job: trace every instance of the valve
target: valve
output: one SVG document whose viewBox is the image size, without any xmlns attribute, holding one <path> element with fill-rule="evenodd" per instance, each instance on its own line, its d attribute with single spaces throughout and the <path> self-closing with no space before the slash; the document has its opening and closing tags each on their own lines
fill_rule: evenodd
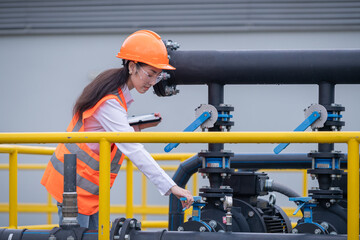
<svg viewBox="0 0 360 240">
<path fill-rule="evenodd" d="M 203 202 L 201 202 L 201 197 L 199 196 L 195 196 L 193 197 L 194 201 L 192 205 L 193 209 L 192 216 L 192 220 L 195 221 L 200 221 L 201 217 L 201 207 L 205 206 L 205 203 Z M 182 201 L 186 201 L 187 199 L 183 197 L 179 199 Z M 182 211 L 185 211 L 186 209 L 187 208 L 183 208 Z"/>
<path fill-rule="evenodd" d="M 312 199 L 311 197 L 292 197 L 288 199 L 290 200 L 288 201 L 294 201 L 298 206 L 293 215 L 296 215 L 300 209 L 305 208 L 303 209 L 304 215 L 304 221 L 307 222 L 312 222 L 312 207 L 316 207 L 317 205 L 313 203 L 311 203 Z"/>
<path fill-rule="evenodd" d="M 205 204 L 205 203 L 201 201 L 203 199 L 199 196 L 194 196 L 194 201 L 192 205 L 193 209 L 192 213 L 192 217 L 189 221 L 184 223 L 180 228 L 180 230 L 178 227 L 178 231 L 191 231 L 210 232 L 214 232 L 217 224 L 215 225 L 201 220 L 201 208 L 206 205 Z M 186 201 L 186 198 L 180 198 L 181 201 Z M 187 208 L 184 208 L 183 211 Z M 210 226 L 213 225 L 214 227 Z"/>
<path fill-rule="evenodd" d="M 329 223 L 325 222 L 323 222 L 320 224 L 314 221 L 313 220 L 313 213 L 312 209 L 318 205 L 314 203 L 313 202 L 312 197 L 292 197 L 294 198 L 289 198 L 290 201 L 294 201 L 298 206 L 294 213 L 292 214 L 295 215 L 301 208 L 303 212 L 303 221 L 299 221 L 297 225 L 292 231 L 294 233 L 302 233 L 323 234 L 329 234 L 329 229 L 330 231 L 333 227 L 329 227 Z"/>
<path fill-rule="evenodd" d="M 311 126 L 312 130 L 316 129 L 321 128 L 323 127 L 328 118 L 328 114 L 326 109 L 324 106 L 317 104 L 312 104 L 311 106 L 304 110 L 306 119 L 296 128 L 294 130 L 295 132 L 304 131 L 309 127 Z M 288 143 L 280 143 L 274 150 L 274 154 L 278 154 L 283 150 L 290 144 Z"/>
<path fill-rule="evenodd" d="M 195 110 L 195 115 L 196 119 L 187 127 L 182 131 L 187 132 L 192 132 L 196 130 L 200 125 L 202 129 L 209 128 L 213 127 L 218 118 L 218 114 L 217 110 L 214 106 L 205 104 L 203 104 Z M 169 143 L 164 149 L 165 152 L 169 152 L 173 149 L 177 147 L 180 143 Z"/>
</svg>

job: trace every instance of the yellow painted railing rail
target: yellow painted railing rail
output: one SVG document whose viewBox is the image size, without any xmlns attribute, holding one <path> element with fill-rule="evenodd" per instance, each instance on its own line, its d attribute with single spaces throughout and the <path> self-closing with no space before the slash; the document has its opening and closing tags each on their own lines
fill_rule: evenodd
<svg viewBox="0 0 360 240">
<path fill-rule="evenodd" d="M 55 150 L 55 148 L 53 147 L 46 147 L 42 146 L 42 147 L 33 146 L 29 146 L 13 145 L 1 144 L 0 147 L 0 153 L 11 153 L 16 151 L 17 152 L 21 154 L 25 154 L 44 155 L 52 155 Z"/>
<path fill-rule="evenodd" d="M 359 148 L 360 132 L 175 132 L 155 132 L 115 133 L 109 132 L 103 133 L 93 132 L 71 133 L 0 133 L 0 143 L 81 143 L 85 142 L 90 143 L 100 143 L 100 169 L 99 212 L 99 240 L 109 240 L 109 234 L 110 210 L 109 208 L 110 188 L 108 182 L 110 178 L 109 163 L 105 160 L 110 160 L 110 143 L 118 142 L 163 143 L 261 143 L 348 143 L 348 163 L 353 169 L 349 170 L 348 181 L 348 187 L 352 193 L 348 196 L 348 201 L 353 203 L 348 207 L 348 239 L 358 239 L 359 235 L 359 162 Z M 12 224 L 16 224 L 17 219 L 12 219 Z M 11 172 L 12 166 L 9 167 Z"/>
<path fill-rule="evenodd" d="M 0 133 L 0 143 L 61 143 L 99 143 L 102 139 L 106 139 L 110 143 L 118 142 L 137 143 L 211 143 L 346 143 L 351 139 L 360 140 L 360 132 L 100 132 L 70 132 L 44 133 Z"/>
</svg>

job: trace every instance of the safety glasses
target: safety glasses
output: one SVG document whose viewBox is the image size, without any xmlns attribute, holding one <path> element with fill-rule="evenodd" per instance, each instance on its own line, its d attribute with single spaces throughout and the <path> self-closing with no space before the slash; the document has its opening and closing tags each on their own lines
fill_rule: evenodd
<svg viewBox="0 0 360 240">
<path fill-rule="evenodd" d="M 138 65 L 142 71 L 147 77 L 149 80 L 149 82 L 151 82 L 155 79 L 156 79 L 156 83 L 160 82 L 163 78 L 163 71 L 160 72 L 160 73 L 153 76 L 150 76 L 150 74 L 144 70 L 141 66 L 142 65 Z"/>
</svg>

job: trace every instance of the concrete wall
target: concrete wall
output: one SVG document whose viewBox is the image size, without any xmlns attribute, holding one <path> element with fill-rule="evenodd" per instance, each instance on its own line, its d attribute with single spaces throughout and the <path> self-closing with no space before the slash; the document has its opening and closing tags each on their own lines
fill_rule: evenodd
<svg viewBox="0 0 360 240">
<path fill-rule="evenodd" d="M 97 74 L 106 69 L 121 66 L 121 60 L 115 57 L 126 35 L 69 35 L 59 36 L 9 36 L 0 38 L 0 132 L 63 132 L 70 121 L 73 104 L 83 89 Z M 233 113 L 235 124 L 231 131 L 291 131 L 304 119 L 303 110 L 312 103 L 317 103 L 318 85 L 264 86 L 247 85 L 245 86 L 225 86 L 225 103 L 231 104 L 236 108 Z M 302 49 L 360 49 L 360 32 L 301 32 L 255 33 L 197 34 L 162 34 L 163 39 L 171 39 L 181 44 L 180 50 Z M 179 86 L 180 94 L 167 98 L 160 98 L 150 92 L 142 95 L 132 91 L 135 102 L 128 111 L 130 115 L 144 114 L 151 112 L 160 112 L 163 118 L 162 122 L 154 131 L 182 131 L 194 118 L 194 109 L 203 103 L 207 103 L 207 86 Z M 360 93 L 360 85 L 336 85 L 335 100 L 347 108 L 342 117 L 346 123 L 343 131 L 359 131 L 360 127 Z M 46 202 L 46 192 L 40 184 L 42 171 L 38 171 L 34 174 L 22 170 L 19 174 L 19 202 Z M 228 145 L 224 147 L 235 152 L 270 153 L 275 146 L 271 144 L 254 144 Z M 125 197 L 124 176 L 120 176 L 112 190 L 112 203 L 124 203 Z M 8 202 L 8 175 L 6 171 L 0 171 L 1 191 L 0 202 Z M 45 216 L 39 215 L 36 219 L 33 215 L 19 214 L 19 225 L 45 223 Z M 284 151 L 304 153 L 317 148 L 316 144 L 292 144 Z M 207 148 L 206 144 L 182 144 L 173 152 L 196 152 Z M 150 183 L 149 190 L 152 194 L 148 204 L 162 203 L 167 204 L 167 197 L 161 197 Z M 48 162 L 48 157 L 21 156 L 20 162 Z M 146 144 L 149 152 L 163 152 L 164 144 Z M 272 174 L 276 181 L 286 182 L 292 175 Z M 0 214 L 0 226 L 8 225 L 7 214 Z M 7 154 L 0 154 L 0 163 L 8 163 Z M 337 144 L 336 149 L 346 152 L 346 145 Z M 301 193 L 301 184 L 293 183 L 294 189 Z M 140 203 L 140 192 L 135 192 L 135 203 Z M 279 198 L 283 205 L 288 205 L 287 200 Z M 199 186 L 207 184 L 206 180 L 201 182 Z M 296 179 L 301 180 L 297 174 Z"/>
</svg>

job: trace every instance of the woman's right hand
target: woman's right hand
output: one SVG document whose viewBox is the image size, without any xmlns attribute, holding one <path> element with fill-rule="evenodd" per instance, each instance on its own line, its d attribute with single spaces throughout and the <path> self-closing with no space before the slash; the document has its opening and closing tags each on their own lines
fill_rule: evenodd
<svg viewBox="0 0 360 240">
<path fill-rule="evenodd" d="M 173 194 L 179 199 L 183 197 L 187 199 L 186 201 L 181 201 L 182 203 L 183 208 L 187 208 L 186 209 L 190 208 L 192 204 L 194 201 L 193 197 L 190 191 L 182 188 L 176 185 L 171 188 L 172 195 Z"/>
</svg>

